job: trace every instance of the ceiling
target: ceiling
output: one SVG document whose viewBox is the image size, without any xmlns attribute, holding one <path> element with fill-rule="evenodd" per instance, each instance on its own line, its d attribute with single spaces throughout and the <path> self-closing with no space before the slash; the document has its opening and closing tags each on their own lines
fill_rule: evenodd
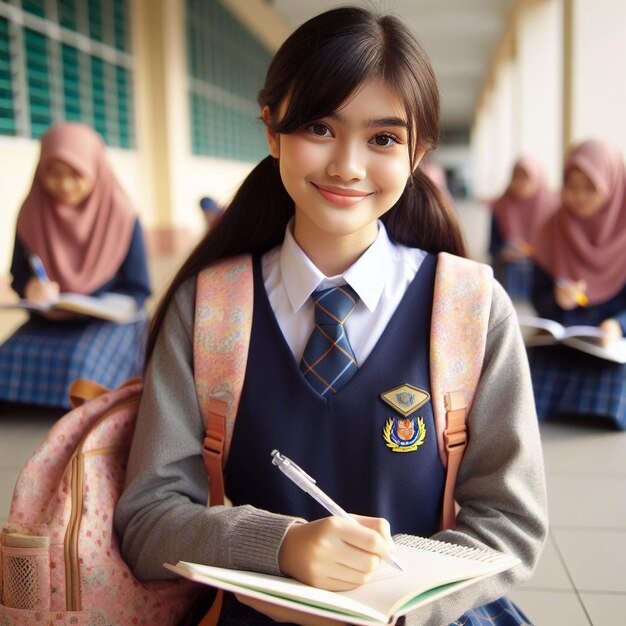
<svg viewBox="0 0 626 626">
<path fill-rule="evenodd" d="M 491 62 L 502 38 L 515 0 L 353 0 L 350 4 L 377 8 L 397 15 L 407 23 L 429 55 L 439 81 L 442 103 L 442 123 L 443 139 L 466 135 L 471 125 L 474 111 L 482 86 L 487 77 Z M 309 18 L 326 9 L 347 4 L 345 0 L 268 0 L 276 11 L 290 26 L 295 27 Z"/>
</svg>

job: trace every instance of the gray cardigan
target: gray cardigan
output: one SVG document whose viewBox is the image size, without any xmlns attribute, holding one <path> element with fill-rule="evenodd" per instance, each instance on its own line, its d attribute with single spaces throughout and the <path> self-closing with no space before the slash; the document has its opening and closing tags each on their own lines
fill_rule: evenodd
<svg viewBox="0 0 626 626">
<path fill-rule="evenodd" d="M 162 564 L 185 560 L 225 567 L 280 574 L 276 556 L 285 533 L 295 519 L 248 506 L 207 508 L 208 480 L 200 453 L 205 429 L 194 386 L 192 356 L 195 280 L 189 280 L 179 288 L 170 306 L 146 372 L 145 385 L 127 471 L 127 485 L 116 510 L 115 523 L 122 540 L 122 553 L 136 575 L 143 580 L 173 577 Z M 445 626 L 469 609 L 504 595 L 511 587 L 528 579 L 537 563 L 547 532 L 547 513 L 543 458 L 527 360 L 513 305 L 499 284 L 495 281 L 483 371 L 468 420 L 469 439 L 454 493 L 460 507 L 455 530 L 436 533 L 433 538 L 473 547 L 489 547 L 517 555 L 523 563 L 519 567 L 455 593 L 407 615 L 406 624 Z"/>
</svg>

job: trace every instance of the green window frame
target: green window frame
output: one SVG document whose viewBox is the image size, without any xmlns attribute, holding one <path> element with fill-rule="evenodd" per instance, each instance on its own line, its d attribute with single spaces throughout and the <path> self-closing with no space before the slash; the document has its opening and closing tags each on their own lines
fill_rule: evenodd
<svg viewBox="0 0 626 626">
<path fill-rule="evenodd" d="M 12 62 L 9 43 L 9 22 L 6 18 L 0 17 L 0 135 L 15 135 L 17 131 L 13 101 L 12 66 Z"/>
<path fill-rule="evenodd" d="M 264 130 L 256 100 L 258 92 L 263 84 L 272 54 L 256 37 L 241 24 L 219 0 L 186 0 L 187 66 L 189 90 L 190 128 L 191 134 L 190 141 L 192 154 L 242 161 L 256 162 L 268 154 Z"/>
<path fill-rule="evenodd" d="M 135 148 L 133 93 L 134 63 L 130 45 L 130 0 L 0 0 L 0 135 L 7 135 L 39 138 L 51 124 L 64 120 L 82 121 L 97 130 L 108 145 L 128 149 Z"/>
</svg>

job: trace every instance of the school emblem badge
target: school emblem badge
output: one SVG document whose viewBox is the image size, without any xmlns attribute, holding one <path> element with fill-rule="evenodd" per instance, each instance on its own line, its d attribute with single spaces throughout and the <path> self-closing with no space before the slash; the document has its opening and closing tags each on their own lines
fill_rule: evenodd
<svg viewBox="0 0 626 626">
<path fill-rule="evenodd" d="M 382 400 L 402 415 L 401 419 L 393 416 L 387 419 L 383 428 L 383 438 L 387 446 L 394 452 L 409 452 L 414 451 L 423 444 L 426 434 L 426 429 L 423 418 L 418 416 L 412 418 L 408 417 L 420 408 L 431 398 L 426 391 L 408 384 L 404 384 L 391 390 L 381 393 Z"/>
<path fill-rule="evenodd" d="M 407 419 L 397 419 L 392 417 L 387 420 L 383 429 L 383 437 L 387 446 L 394 452 L 411 452 L 416 450 L 425 440 L 426 430 L 423 418 L 419 417 Z"/>
</svg>

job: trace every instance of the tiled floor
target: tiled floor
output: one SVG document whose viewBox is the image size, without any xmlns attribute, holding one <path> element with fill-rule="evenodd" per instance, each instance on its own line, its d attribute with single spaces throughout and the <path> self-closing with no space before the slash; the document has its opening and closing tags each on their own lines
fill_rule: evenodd
<svg viewBox="0 0 626 626">
<path fill-rule="evenodd" d="M 545 550 L 536 573 L 526 585 L 509 594 L 525 611 L 537 626 L 617 626 L 626 622 L 626 432 L 616 432 L 604 424 L 550 423 L 541 425 L 547 476 L 551 529 Z M 21 467 L 58 415 L 54 412 L 0 405 L 0 520 L 6 516 L 14 483 Z M 486 217 L 481 209 L 472 205 L 459 205 L 459 214 L 469 236 L 472 256 L 481 257 L 485 246 Z M 171 275 L 173 261 L 169 259 L 154 265 L 156 282 L 162 284 L 163 278 Z"/>
</svg>

